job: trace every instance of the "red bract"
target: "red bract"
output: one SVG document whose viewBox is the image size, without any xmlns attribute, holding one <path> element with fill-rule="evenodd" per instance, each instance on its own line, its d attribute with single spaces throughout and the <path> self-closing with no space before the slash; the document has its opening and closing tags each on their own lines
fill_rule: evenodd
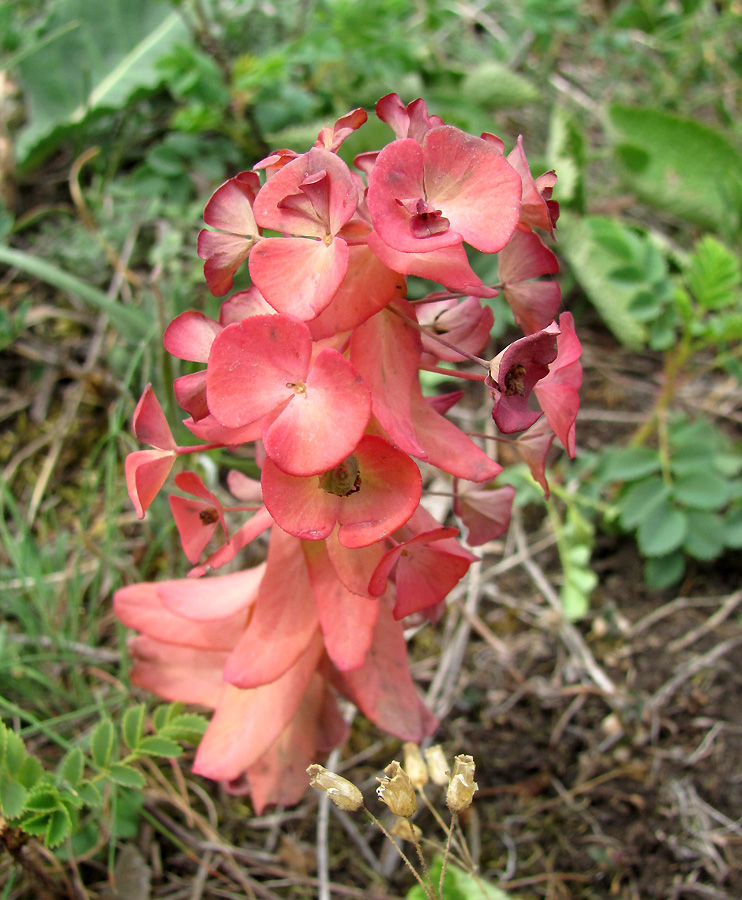
<svg viewBox="0 0 742 900">
<path fill-rule="evenodd" d="M 358 186 L 344 162 L 327 150 L 315 148 L 287 164 L 266 183 L 255 199 L 254 212 L 259 226 L 301 237 L 266 238 L 260 241 L 250 253 L 249 267 L 251 276 L 265 298 L 279 312 L 288 313 L 304 320 L 313 319 L 329 305 L 346 275 L 349 257 L 348 244 L 337 234 L 353 216 L 358 205 Z"/>
<path fill-rule="evenodd" d="M 193 564 L 197 563 L 203 551 L 213 535 L 219 523 L 226 537 L 227 531 L 222 506 L 216 495 L 209 491 L 198 476 L 192 472 L 186 472 L 175 476 L 175 483 L 177 487 L 197 498 L 195 500 L 174 495 L 168 498 L 184 552 L 188 560 Z"/>
<path fill-rule="evenodd" d="M 536 383 L 547 375 L 549 365 L 557 356 L 556 333 L 556 329 L 541 331 L 523 338 L 511 344 L 492 361 L 487 382 L 494 400 L 493 419 L 501 433 L 511 433 L 526 430 L 538 420 L 543 413 L 529 408 L 528 399 Z"/>
<path fill-rule="evenodd" d="M 139 518 L 143 518 L 145 512 L 165 482 L 174 464 L 178 448 L 173 438 L 161 407 L 152 389 L 152 385 L 147 385 L 136 407 L 133 418 L 133 426 L 135 434 L 140 441 L 154 448 L 150 450 L 136 451 L 128 455 L 125 462 L 125 474 L 128 493 Z"/>
<path fill-rule="evenodd" d="M 522 192 L 521 225 L 540 228 L 549 232 L 553 238 L 556 224 L 559 214 L 559 204 L 551 200 L 552 190 L 556 182 L 556 176 L 553 171 L 543 174 L 534 180 L 523 149 L 523 138 L 519 136 L 516 146 L 508 156 L 508 161 L 522 178 Z"/>
<path fill-rule="evenodd" d="M 482 351 L 489 341 L 491 329 L 494 323 L 494 315 L 491 308 L 482 304 L 478 297 L 470 296 L 460 301 L 456 298 L 445 299 L 421 304 L 416 307 L 419 323 L 426 326 L 429 334 L 439 336 L 468 354 L 477 354 Z M 462 362 L 468 358 L 424 333 L 422 339 L 423 347 L 427 354 L 436 358 L 452 362 Z"/>
<path fill-rule="evenodd" d="M 470 485 L 457 482 L 453 510 L 467 528 L 467 543 L 471 546 L 480 546 L 501 536 L 508 528 L 510 520 L 513 500 L 516 492 L 514 488 L 508 485 L 492 490 L 475 489 Z"/>
<path fill-rule="evenodd" d="M 501 252 L 498 263 L 498 274 L 505 297 L 513 312 L 516 322 L 527 335 L 544 329 L 555 319 L 561 303 L 561 294 L 559 286 L 555 281 L 534 281 L 542 276 L 555 274 L 560 270 L 555 254 L 547 248 L 535 233 L 517 229 L 506 247 Z"/>
<path fill-rule="evenodd" d="M 453 246 L 464 241 L 485 252 L 497 252 L 506 244 L 518 223 L 522 188 L 520 177 L 490 143 L 449 126 L 440 126 L 427 131 L 420 144 L 411 138 L 395 141 L 382 150 L 370 175 L 367 201 L 374 227 L 380 238 L 394 249 L 409 253 L 427 252 Z"/>
<path fill-rule="evenodd" d="M 556 360 L 550 365 L 548 374 L 533 389 L 550 425 L 571 457 L 575 457 L 575 424 L 579 406 L 579 389 L 582 383 L 582 369 L 580 361 L 581 345 L 574 329 L 574 322 L 572 314 L 565 312 L 560 316 Z"/>
<path fill-rule="evenodd" d="M 267 454 L 285 473 L 302 476 L 317 474 L 334 467 L 353 451 L 368 424 L 371 405 L 370 392 L 352 366 L 335 350 L 323 348 L 311 364 L 312 338 L 305 323 L 291 317 L 280 316 L 255 316 L 226 328 L 214 340 L 207 369 L 207 393 L 209 409 L 219 423 L 230 428 L 262 421 L 262 437 Z"/>
<path fill-rule="evenodd" d="M 405 454 L 377 436 L 365 435 L 352 454 L 335 467 L 317 477 L 299 478 L 285 473 L 267 459 L 261 475 L 265 505 L 279 526 L 294 536 L 310 540 L 321 540 L 329 536 L 337 523 L 339 527 L 338 540 L 346 547 L 363 547 L 384 539 L 408 520 L 418 505 L 422 487 L 420 473 L 415 463 Z"/>
<path fill-rule="evenodd" d="M 232 288 L 234 274 L 247 257 L 259 231 L 253 214 L 252 205 L 260 186 L 257 176 L 250 172 L 243 172 L 225 182 L 211 197 L 204 211 L 204 222 L 219 231 L 201 230 L 198 239 L 198 254 L 204 261 L 204 274 L 210 291 L 216 296 L 222 296 Z"/>
</svg>

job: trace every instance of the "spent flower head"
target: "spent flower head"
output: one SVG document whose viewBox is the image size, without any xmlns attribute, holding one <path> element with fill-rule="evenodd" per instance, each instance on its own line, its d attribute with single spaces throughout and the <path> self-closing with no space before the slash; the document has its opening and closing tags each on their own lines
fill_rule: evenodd
<svg viewBox="0 0 742 900">
<path fill-rule="evenodd" d="M 347 811 L 357 811 L 363 804 L 363 798 L 359 789 L 351 782 L 318 764 L 312 764 L 306 770 L 310 777 L 310 785 L 326 794 L 333 803 L 341 809 Z"/>
<path fill-rule="evenodd" d="M 385 775 L 377 778 L 379 785 L 377 789 L 377 794 L 380 800 L 386 804 L 394 814 L 404 818 L 408 818 L 413 815 L 417 808 L 417 800 L 414 788 L 408 775 L 397 761 L 393 761 L 384 769 Z"/>
<path fill-rule="evenodd" d="M 478 785 L 473 779 L 475 768 L 474 759 L 468 755 L 456 755 L 447 793 L 446 801 L 449 809 L 453 814 L 468 808 L 471 804 L 473 795 L 478 789 Z"/>
</svg>

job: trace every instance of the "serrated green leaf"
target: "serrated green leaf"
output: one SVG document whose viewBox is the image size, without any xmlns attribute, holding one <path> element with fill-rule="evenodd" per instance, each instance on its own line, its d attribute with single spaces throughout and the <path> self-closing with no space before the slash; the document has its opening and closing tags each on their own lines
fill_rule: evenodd
<svg viewBox="0 0 742 900">
<path fill-rule="evenodd" d="M 112 764 L 107 773 L 111 780 L 120 786 L 139 789 L 143 788 L 146 784 L 146 780 L 142 774 L 137 770 L 127 765 L 119 763 Z"/>
<path fill-rule="evenodd" d="M 27 794 L 26 788 L 17 781 L 10 780 L 6 775 L 0 778 L 0 810 L 5 818 L 10 819 L 14 819 L 21 815 L 24 811 Z"/>
<path fill-rule="evenodd" d="M 643 200 L 683 218 L 710 227 L 738 227 L 740 210 L 735 210 L 728 197 L 739 196 L 740 174 L 742 170 L 742 157 L 722 134 L 698 122 L 676 117 L 658 109 L 634 107 L 615 104 L 608 107 L 608 119 L 617 157 L 622 166 L 625 178 Z"/>
<path fill-rule="evenodd" d="M 677 549 L 682 545 L 688 531 L 688 524 L 686 515 L 667 501 L 663 500 L 654 506 L 639 524 L 637 532 L 637 539 L 640 550 L 646 556 L 664 556 Z"/>
<path fill-rule="evenodd" d="M 145 704 L 140 704 L 126 710 L 123 716 L 121 726 L 122 737 L 125 745 L 132 750 L 136 749 L 138 743 L 142 736 L 144 728 L 146 709 Z"/>
<path fill-rule="evenodd" d="M 78 794 L 86 805 L 92 808 L 96 808 L 101 806 L 103 802 L 103 795 L 97 783 L 91 782 L 83 782 L 78 789 Z"/>
<path fill-rule="evenodd" d="M 0 721 L 0 765 L 4 765 L 9 730 L 4 723 Z"/>
<path fill-rule="evenodd" d="M 625 481 L 634 481 L 661 470 L 661 464 L 658 452 L 654 448 L 642 447 L 628 447 L 608 450 L 604 455 L 601 471 L 602 480 L 606 482 Z"/>
<path fill-rule="evenodd" d="M 658 475 L 650 477 L 634 483 L 618 501 L 621 524 L 623 528 L 629 530 L 635 528 L 656 503 L 666 499 L 669 494 L 669 488 Z"/>
<path fill-rule="evenodd" d="M 61 802 L 59 793 L 55 787 L 48 785 L 44 785 L 29 792 L 26 802 L 26 809 L 31 812 L 42 813 L 49 813 L 60 806 Z"/>
<path fill-rule="evenodd" d="M 110 762 L 114 746 L 114 727 L 112 722 L 107 719 L 103 719 L 97 725 L 92 734 L 90 744 L 91 755 L 95 764 L 100 768 L 105 769 Z"/>
<path fill-rule="evenodd" d="M 59 767 L 58 772 L 59 778 L 68 784 L 73 788 L 77 788 L 82 780 L 84 769 L 84 755 L 78 746 L 68 752 L 63 759 Z"/>
<path fill-rule="evenodd" d="M 5 767 L 11 776 L 18 776 L 24 763 L 27 758 L 27 752 L 23 740 L 12 730 L 6 731 L 5 752 Z"/>
<path fill-rule="evenodd" d="M 30 788 L 36 785 L 45 774 L 43 767 L 40 761 L 34 756 L 27 754 L 24 759 L 17 773 L 16 777 L 25 787 Z"/>
<path fill-rule="evenodd" d="M 553 108 L 550 120 L 547 153 L 549 165 L 559 173 L 559 195 L 563 212 L 566 206 L 581 213 L 585 210 L 585 172 L 586 160 L 585 139 L 580 125 L 575 116 L 564 108 L 557 106 Z"/>
<path fill-rule="evenodd" d="M 72 829 L 71 817 L 65 807 L 56 810 L 50 815 L 44 839 L 47 847 L 53 849 L 60 845 L 70 833 Z"/>
<path fill-rule="evenodd" d="M 676 502 L 700 510 L 718 510 L 728 502 L 729 496 L 729 484 L 727 480 L 713 471 L 700 472 L 696 471 L 678 477 L 673 484 L 672 492 Z"/>
<path fill-rule="evenodd" d="M 137 752 L 149 755 L 161 756 L 171 758 L 180 756 L 183 752 L 181 747 L 177 742 L 158 736 L 145 737 L 140 742 L 137 748 Z"/>
<path fill-rule="evenodd" d="M 208 725 L 208 720 L 203 716 L 192 713 L 185 713 L 179 715 L 157 732 L 160 735 L 176 741 L 186 741 L 190 743 L 198 743 L 202 737 Z"/>
<path fill-rule="evenodd" d="M 697 303 L 705 309 L 716 310 L 739 302 L 739 287 L 742 280 L 738 258 L 712 236 L 707 235 L 697 243 L 690 258 L 686 274 L 688 286 Z"/>
<path fill-rule="evenodd" d="M 681 551 L 674 551 L 673 553 L 663 556 L 652 557 L 646 560 L 644 568 L 644 578 L 649 587 L 656 590 L 662 590 L 676 583 L 683 575 L 685 568 L 685 559 Z"/>
<path fill-rule="evenodd" d="M 687 553 L 697 559 L 704 561 L 715 559 L 723 553 L 726 539 L 725 523 L 722 517 L 713 513 L 695 510 L 689 510 L 687 514 L 688 530 L 683 546 Z"/>
</svg>

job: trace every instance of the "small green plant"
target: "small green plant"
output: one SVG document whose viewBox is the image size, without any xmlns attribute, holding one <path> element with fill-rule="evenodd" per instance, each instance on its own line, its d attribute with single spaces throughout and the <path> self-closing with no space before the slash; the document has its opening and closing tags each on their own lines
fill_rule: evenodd
<svg viewBox="0 0 742 900">
<path fill-rule="evenodd" d="M 184 712 L 182 704 L 173 704 L 156 707 L 149 721 L 144 703 L 130 707 L 123 713 L 118 728 L 110 718 L 102 718 L 91 732 L 85 746 L 74 746 L 62 758 L 55 771 L 48 770 L 38 757 L 29 752 L 22 738 L 0 721 L 0 813 L 14 831 L 40 839 L 48 848 L 54 848 L 80 830 L 80 820 L 87 812 L 105 807 L 107 794 L 119 787 L 136 790 L 144 788 L 146 781 L 138 763 L 150 757 L 176 758 L 183 753 L 182 743 L 198 743 L 205 729 L 207 721 L 200 715 Z"/>
</svg>

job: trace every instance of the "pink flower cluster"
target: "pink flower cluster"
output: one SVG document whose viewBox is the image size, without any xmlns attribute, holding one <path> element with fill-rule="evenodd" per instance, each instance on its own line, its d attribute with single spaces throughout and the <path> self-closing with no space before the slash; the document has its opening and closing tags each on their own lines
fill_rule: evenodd
<svg viewBox="0 0 742 900">
<path fill-rule="evenodd" d="M 130 585 L 116 592 L 115 611 L 123 623 L 139 632 L 131 641 L 133 683 L 165 698 L 207 706 L 215 711 L 195 760 L 194 771 L 251 794 L 257 810 L 270 803 L 295 803 L 306 788 L 306 766 L 344 740 L 346 732 L 337 697 L 349 699 L 380 728 L 404 740 L 419 742 L 438 726 L 414 689 L 403 631 L 409 616 L 437 619 L 447 595 L 477 558 L 457 540 L 458 529 L 439 524 L 421 503 L 424 475 L 431 466 L 453 477 L 453 510 L 467 528 L 469 546 L 481 546 L 507 529 L 514 489 L 490 486 L 502 467 L 444 415 L 464 394 L 424 397 L 418 373 L 444 362 L 479 361 L 500 434 L 520 434 L 512 443 L 545 489 L 544 460 L 556 435 L 572 456 L 581 372 L 580 347 L 569 312 L 555 320 L 560 304 L 556 259 L 534 229 L 553 234 L 559 207 L 550 199 L 555 175 L 532 178 L 520 140 L 506 157 L 503 142 L 489 133 L 476 138 L 429 115 L 422 99 L 406 106 L 393 94 L 378 101 L 377 114 L 397 136 L 379 152 L 361 154 L 350 169 L 336 151 L 367 116 L 357 109 L 322 130 L 309 152 L 280 150 L 220 186 L 208 202 L 198 243 L 208 287 L 216 297 L 229 293 L 237 270 L 246 262 L 253 286 L 223 301 L 218 320 L 194 311 L 177 316 L 164 333 L 165 348 L 172 356 L 205 366 L 174 381 L 174 394 L 199 445 L 178 447 L 151 388 L 147 386 L 134 414 L 135 436 L 151 448 L 131 453 L 126 461 L 127 488 L 140 518 L 163 486 L 178 456 L 219 447 L 255 462 L 262 472 L 259 483 L 233 469 L 225 482 L 237 502 L 228 506 L 193 472 L 178 473 L 170 502 L 185 554 L 194 567 L 187 579 Z M 494 315 L 485 301 L 502 291 L 524 335 L 487 363 L 475 357 L 488 345 Z M 232 574 L 212 574 L 265 533 L 269 533 L 266 561 Z M 499 282 L 486 287 L 470 266 L 466 246 L 498 256 Z M 442 289 L 414 302 L 406 300 L 407 275 L 435 281 Z"/>
</svg>

